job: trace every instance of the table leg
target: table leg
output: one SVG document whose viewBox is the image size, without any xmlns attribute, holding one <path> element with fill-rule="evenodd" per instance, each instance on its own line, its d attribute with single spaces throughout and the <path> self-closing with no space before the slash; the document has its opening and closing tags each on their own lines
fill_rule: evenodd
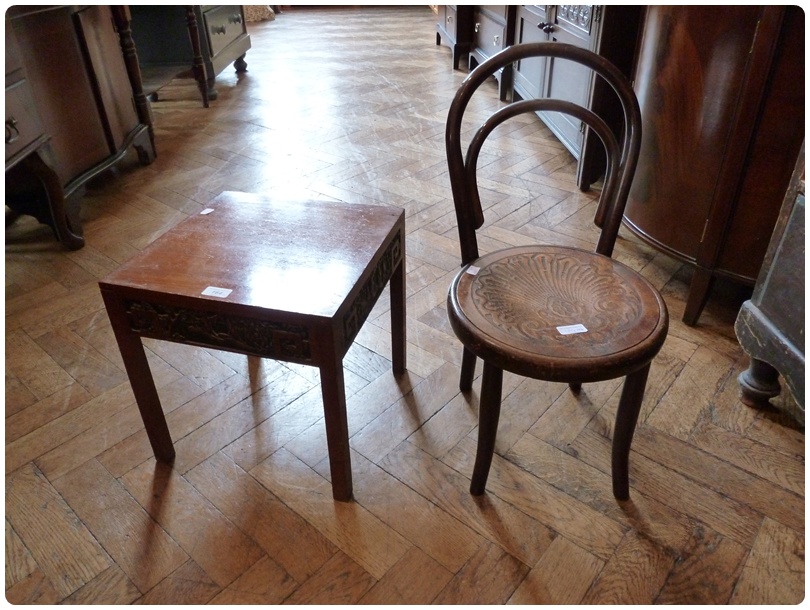
<svg viewBox="0 0 810 610">
<path fill-rule="evenodd" d="M 156 458 L 161 461 L 170 462 L 175 458 L 175 452 L 170 434 L 140 336 L 131 330 L 122 301 L 110 292 L 102 290 L 102 294 L 111 323 L 147 434 Z"/>
<path fill-rule="evenodd" d="M 349 445 L 343 367 L 342 360 L 334 349 L 332 357 L 323 359 L 326 363 L 320 366 L 320 374 L 323 400 L 327 442 L 334 499 L 340 501 L 350 501 L 352 497 L 352 485 L 351 462 Z"/>
<path fill-rule="evenodd" d="M 393 371 L 397 374 L 405 373 L 406 367 L 406 326 L 405 269 L 404 240 L 403 238 L 403 252 L 401 261 L 394 270 L 390 282 L 391 314 L 392 342 L 392 355 Z"/>
</svg>

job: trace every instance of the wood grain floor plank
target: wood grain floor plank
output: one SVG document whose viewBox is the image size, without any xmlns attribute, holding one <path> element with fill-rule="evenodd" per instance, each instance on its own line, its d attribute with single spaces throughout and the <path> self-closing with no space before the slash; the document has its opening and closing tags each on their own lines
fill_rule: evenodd
<svg viewBox="0 0 810 610">
<path fill-rule="evenodd" d="M 190 559 L 161 581 L 136 601 L 140 605 L 168 605 L 191 604 L 205 604 L 209 602 L 220 592 L 221 588 L 215 584 L 202 568 Z"/>
<path fill-rule="evenodd" d="M 285 504 L 221 452 L 216 454 L 187 473 L 186 478 L 228 518 L 257 543 L 269 557 L 282 567 L 299 583 L 304 582 L 338 551 L 337 547 L 300 515 Z"/>
<path fill-rule="evenodd" d="M 634 530 L 629 530 L 618 546 L 614 555 L 610 557 L 597 579 L 582 600 L 583 604 L 599 603 L 623 605 L 630 604 L 651 604 L 655 600 L 664 584 L 668 574 L 675 564 L 677 558 Z"/>
<path fill-rule="evenodd" d="M 245 571 L 239 578 L 210 600 L 210 604 L 223 605 L 252 604 L 250 605 L 269 604 L 276 605 L 281 603 L 298 588 L 298 584 L 287 572 L 271 559 L 265 556 L 258 561 Z"/>
<path fill-rule="evenodd" d="M 550 529 L 560 533 L 596 556 L 605 559 L 611 556 L 624 534 L 625 528 L 579 501 L 551 486 L 544 483 L 532 475 L 496 455 L 487 481 L 487 494 L 497 497 L 527 514 Z M 475 443 L 469 438 L 462 442 L 443 460 L 457 470 L 471 473 L 475 455 Z"/>
<path fill-rule="evenodd" d="M 144 508 L 139 505 L 119 482 L 111 477 L 95 459 L 55 481 L 56 488 L 82 522 L 86 524 L 107 553 L 143 594 L 188 560 L 188 556 L 176 542 L 152 519 Z"/>
<path fill-rule="evenodd" d="M 445 568 L 420 549 L 412 547 L 401 560 L 360 599 L 359 603 L 367 605 L 399 605 L 428 604 L 432 602 L 453 576 L 453 572 Z"/>
<path fill-rule="evenodd" d="M 780 524 L 766 518 L 748 557 L 730 602 L 736 604 L 798 604 L 804 599 L 805 583 L 804 536 Z"/>
<path fill-rule="evenodd" d="M 66 597 L 108 568 L 111 564 L 110 557 L 98 543 L 92 532 L 77 518 L 77 514 L 60 495 L 58 490 L 33 466 L 27 465 L 6 478 L 6 518 L 25 545 L 44 576 L 59 595 Z"/>
<path fill-rule="evenodd" d="M 196 563 L 205 570 L 217 585 L 224 587 L 235 580 L 262 557 L 261 549 L 177 472 L 172 467 L 149 460 L 120 479 L 126 489 L 149 514 Z"/>
<path fill-rule="evenodd" d="M 275 495 L 317 528 L 350 558 L 358 564 L 375 579 L 381 578 L 407 551 L 412 546 L 401 536 L 358 503 L 342 503 L 333 501 L 331 484 L 284 449 L 280 449 L 249 472 Z"/>
<path fill-rule="evenodd" d="M 496 497 L 475 498 L 468 493 L 469 480 L 451 468 L 407 442 L 403 442 L 395 451 L 388 454 L 381 464 L 385 470 L 391 473 L 423 496 L 433 498 L 438 506 L 485 537 L 508 551 L 527 565 L 534 565 L 555 536 L 552 531 L 529 516 Z"/>
<path fill-rule="evenodd" d="M 604 566 L 604 561 L 585 551 L 562 536 L 557 536 L 508 601 L 509 604 L 563 604 L 568 605 L 579 604 Z"/>
<path fill-rule="evenodd" d="M 311 578 L 285 600 L 285 604 L 330 604 L 351 604 L 360 600 L 363 596 L 375 583 L 375 579 L 346 554 L 339 552 L 331 559 Z"/>
<path fill-rule="evenodd" d="M 498 545 L 485 541 L 479 548 L 478 552 L 454 577 L 434 600 L 435 604 L 501 604 L 508 600 L 530 569 Z"/>
</svg>

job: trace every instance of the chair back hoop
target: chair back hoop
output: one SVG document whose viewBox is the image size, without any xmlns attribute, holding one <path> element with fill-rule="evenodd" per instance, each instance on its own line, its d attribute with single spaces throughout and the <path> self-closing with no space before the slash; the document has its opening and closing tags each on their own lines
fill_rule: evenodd
<svg viewBox="0 0 810 610">
<path fill-rule="evenodd" d="M 546 42 L 513 45 L 489 58 L 472 71 L 462 83 L 451 104 L 448 115 L 445 138 L 448 165 L 462 251 L 462 266 L 479 257 L 475 232 L 484 221 L 477 184 L 476 166 L 479 154 L 485 140 L 498 125 L 520 114 L 541 111 L 555 111 L 573 116 L 587 125 L 604 144 L 608 161 L 604 185 L 600 199 L 600 209 L 606 204 L 606 213 L 596 252 L 611 257 L 638 159 L 641 142 L 641 115 L 637 99 L 629 81 L 611 62 L 592 52 L 566 43 Z M 603 119 L 588 109 L 568 101 L 548 98 L 515 101 L 501 108 L 486 120 L 476 132 L 468 147 L 466 157 L 462 153 L 461 131 L 464 113 L 470 100 L 477 89 L 500 69 L 519 60 L 537 56 L 566 59 L 588 67 L 606 81 L 615 92 L 621 104 L 624 117 L 623 137 L 620 145 Z"/>
</svg>

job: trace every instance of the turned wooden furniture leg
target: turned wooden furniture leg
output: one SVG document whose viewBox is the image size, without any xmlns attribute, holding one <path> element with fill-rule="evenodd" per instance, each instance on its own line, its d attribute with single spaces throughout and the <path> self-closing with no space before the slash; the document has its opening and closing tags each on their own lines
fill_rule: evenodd
<svg viewBox="0 0 810 610">
<path fill-rule="evenodd" d="M 117 297 L 105 291 L 101 291 L 118 345 L 147 434 L 156 459 L 166 462 L 174 461 L 175 452 L 170 434 L 140 336 L 130 329 L 127 315 L 122 301 Z"/>
<path fill-rule="evenodd" d="M 197 82 L 205 108 L 209 108 L 209 96 L 207 84 L 207 75 L 204 63 L 202 58 L 202 54 L 198 26 L 193 6 L 186 6 L 186 13 L 187 24 L 193 57 L 192 68 L 192 72 L 194 77 Z"/>
<path fill-rule="evenodd" d="M 485 361 L 483 372 L 481 394 L 479 404 L 479 427 L 476 457 L 472 477 L 470 491 L 471 495 L 480 495 L 484 493 L 494 451 L 500 412 L 503 371 L 499 368 Z"/>
<path fill-rule="evenodd" d="M 650 364 L 627 376 L 624 383 L 615 422 L 612 449 L 612 477 L 614 497 L 619 500 L 629 500 L 629 455 L 632 441 L 644 395 Z"/>
<path fill-rule="evenodd" d="M 752 407 L 766 407 L 770 399 L 779 395 L 781 391 L 781 386 L 779 382 L 779 371 L 763 360 L 751 357 L 749 367 L 739 375 L 738 380 L 741 390 L 741 402 Z"/>
<path fill-rule="evenodd" d="M 325 340 L 323 346 L 333 346 L 331 355 L 325 353 L 320 371 L 325 424 L 333 492 L 333 498 L 338 501 L 351 501 L 353 491 L 352 484 L 350 449 L 349 449 L 343 365 L 334 341 Z"/>
<path fill-rule="evenodd" d="M 404 238 L 403 240 L 403 254 L 400 262 L 394 270 L 390 280 L 391 315 L 392 333 L 392 367 L 395 374 L 401 374 L 405 372 L 407 359 L 406 352 L 406 318 L 405 271 Z"/>
<path fill-rule="evenodd" d="M 142 164 L 146 164 L 145 158 L 150 164 L 156 155 L 152 117 L 149 103 L 143 89 L 139 62 L 131 28 L 131 14 L 128 6 L 112 5 L 111 10 L 118 33 L 126 70 L 133 93 L 133 98 L 139 122 L 147 126 L 150 152 L 146 153 L 139 150 L 139 159 Z"/>
<path fill-rule="evenodd" d="M 461 372 L 459 386 L 461 392 L 467 392 L 471 390 L 474 378 L 476 361 L 476 357 L 475 354 L 465 347 L 463 350 Z"/>
</svg>

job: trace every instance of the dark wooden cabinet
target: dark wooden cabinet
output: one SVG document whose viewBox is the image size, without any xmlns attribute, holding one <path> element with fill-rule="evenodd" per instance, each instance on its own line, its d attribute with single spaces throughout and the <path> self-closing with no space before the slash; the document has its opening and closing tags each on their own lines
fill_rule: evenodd
<svg viewBox="0 0 810 610">
<path fill-rule="evenodd" d="M 515 27 L 515 43 L 546 42 L 562 42 L 590 50 L 608 59 L 628 76 L 632 76 L 634 57 L 642 12 L 640 7 L 626 6 L 553 5 L 522 5 L 517 8 Z M 590 70 L 569 61 L 533 58 L 519 63 L 514 71 L 514 91 L 520 98 L 549 97 L 568 100 L 590 108 L 608 118 L 616 126 L 617 134 L 621 126 L 621 111 L 613 92 L 600 80 L 595 80 Z M 603 147 L 596 137 L 586 133 L 581 122 L 569 116 L 556 113 L 540 113 L 541 118 L 579 162 L 577 182 L 581 190 L 587 190 L 604 172 L 604 156 Z"/>
<path fill-rule="evenodd" d="M 514 43 L 516 6 L 492 5 L 474 6 L 473 19 L 473 44 L 469 56 L 469 69 L 471 70 L 493 55 Z M 513 66 L 506 66 L 498 72 L 495 76 L 499 84 L 499 96 L 502 101 L 511 98 Z"/>
<path fill-rule="evenodd" d="M 142 163 L 150 163 L 155 155 L 151 132 L 151 122 L 140 85 L 137 67 L 127 62 L 125 47 L 131 51 L 127 34 L 127 13 L 120 7 L 98 6 L 13 6 L 6 12 L 6 105 L 6 204 L 14 214 L 30 214 L 53 228 L 58 238 L 70 249 L 83 246 L 79 206 L 86 182 L 121 159 L 131 146 L 136 150 Z M 25 139 L 35 138 L 20 148 L 21 139 L 14 136 L 15 124 L 25 128 Z M 17 85 L 9 87 L 9 75 Z"/>
<path fill-rule="evenodd" d="M 751 285 L 758 275 L 804 135 L 804 13 L 798 6 L 701 6 L 650 6 L 646 8 L 635 80 L 644 122 L 641 157 L 625 213 L 625 223 L 639 236 L 661 250 L 693 264 L 695 269 L 683 318 L 689 325 L 697 322 L 715 278 L 721 276 Z"/>
<path fill-rule="evenodd" d="M 131 5 L 133 37 L 137 45 L 140 65 L 151 81 L 154 74 L 158 74 L 155 80 L 160 81 L 162 74 L 167 74 L 168 78 L 193 68 L 198 50 L 203 65 L 208 99 L 216 99 L 215 78 L 231 63 L 237 72 L 247 71 L 245 56 L 251 45 L 243 10 L 240 5 L 197 5 L 188 7 L 177 5 Z"/>
<path fill-rule="evenodd" d="M 469 5 L 452 6 L 448 5 L 437 5 L 438 19 L 437 23 L 436 44 L 450 47 L 452 54 L 452 61 L 453 69 L 459 68 L 461 58 L 467 55 L 472 47 L 473 37 L 473 6 Z"/>
</svg>

